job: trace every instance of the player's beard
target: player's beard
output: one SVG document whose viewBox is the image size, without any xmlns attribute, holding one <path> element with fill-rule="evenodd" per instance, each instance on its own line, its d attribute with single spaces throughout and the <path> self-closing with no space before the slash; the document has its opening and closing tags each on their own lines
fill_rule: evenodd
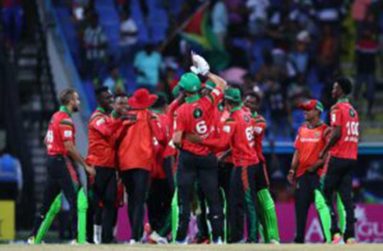
<svg viewBox="0 0 383 251">
<path fill-rule="evenodd" d="M 78 112 L 79 111 L 79 107 L 78 106 L 74 106 L 73 108 L 73 112 Z"/>
</svg>

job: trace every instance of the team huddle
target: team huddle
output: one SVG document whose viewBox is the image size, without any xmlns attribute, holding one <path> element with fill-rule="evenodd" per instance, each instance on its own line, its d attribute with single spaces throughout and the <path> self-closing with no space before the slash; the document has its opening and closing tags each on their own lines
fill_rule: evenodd
<svg viewBox="0 0 383 251">
<path fill-rule="evenodd" d="M 60 93 L 61 109 L 52 116 L 45 139 L 48 155 L 47 169 L 48 177 L 43 203 L 29 239 L 30 243 L 41 243 L 55 216 L 60 211 L 63 194 L 70 205 L 71 226 L 76 238 L 73 243 L 113 243 L 118 207 L 123 204 L 125 188 L 127 199 L 128 216 L 131 228 L 131 244 L 143 242 L 144 228 L 147 233 L 145 240 L 151 243 L 167 243 L 171 241 L 178 244 L 197 243 L 280 243 L 278 221 L 274 202 L 269 190 L 269 180 L 265 158 L 262 152 L 262 142 L 267 126 L 266 121 L 259 113 L 261 96 L 255 92 L 242 94 L 240 89 L 228 86 L 225 80 L 210 71 L 210 67 L 204 58 L 193 53 L 191 71 L 182 75 L 178 84 L 173 90 L 174 99 L 168 106 L 165 96 L 152 94 L 147 89 L 139 89 L 130 97 L 123 95 L 113 96 L 107 88 L 96 89 L 98 106 L 90 118 L 88 125 L 88 155 L 84 159 L 75 147 L 75 126 L 70 115 L 78 110 L 80 102 L 77 92 L 70 88 Z M 324 107 L 318 100 L 310 100 L 299 105 L 304 112 L 306 121 L 299 130 L 295 142 L 295 151 L 288 177 L 289 182 L 295 186 L 296 230 L 296 243 L 303 243 L 307 215 L 310 204 L 314 202 L 319 216 L 325 241 L 354 243 L 354 217 L 352 197 L 352 169 L 356 165 L 359 125 L 358 114 L 345 97 L 351 93 L 351 83 L 346 77 L 334 80 L 332 96 L 339 101 L 331 108 L 329 127 L 319 119 Z M 87 208 L 93 206 L 93 241 L 86 238 L 86 222 Z M 191 213 L 197 214 L 198 235 L 193 240 L 189 239 L 188 232 Z M 144 226 L 145 206 L 147 210 L 148 224 Z M 332 203 L 337 196 L 338 214 Z M 87 174 L 86 182 L 82 177 L 83 169 Z M 85 169 L 76 168 L 75 163 L 80 164 Z"/>
</svg>

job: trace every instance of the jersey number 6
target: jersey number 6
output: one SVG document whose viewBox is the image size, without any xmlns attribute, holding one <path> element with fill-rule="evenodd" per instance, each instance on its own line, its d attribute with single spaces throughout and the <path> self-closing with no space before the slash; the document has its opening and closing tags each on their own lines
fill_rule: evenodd
<svg viewBox="0 0 383 251">
<path fill-rule="evenodd" d="M 198 134 L 206 134 L 208 130 L 208 128 L 205 121 L 203 119 L 201 122 L 200 120 L 197 124 L 196 122 L 196 130 Z"/>
</svg>

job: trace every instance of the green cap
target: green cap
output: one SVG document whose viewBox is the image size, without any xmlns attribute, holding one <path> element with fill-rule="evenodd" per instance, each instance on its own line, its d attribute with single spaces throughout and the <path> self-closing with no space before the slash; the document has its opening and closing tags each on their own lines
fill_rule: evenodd
<svg viewBox="0 0 383 251">
<path fill-rule="evenodd" d="M 237 88 L 229 88 L 225 90 L 224 97 L 225 99 L 230 100 L 235 102 L 240 103 L 242 102 L 241 93 L 239 89 Z"/>
<path fill-rule="evenodd" d="M 196 74 L 189 72 L 182 75 L 178 85 L 186 91 L 192 93 L 199 91 L 201 88 L 201 82 L 199 78 Z"/>
<path fill-rule="evenodd" d="M 177 85 L 173 88 L 172 93 L 173 97 L 175 98 L 179 96 L 180 91 L 180 87 L 181 86 Z"/>
<path fill-rule="evenodd" d="M 216 84 L 213 82 L 209 80 L 205 83 L 205 88 L 206 88 L 210 90 L 214 90 L 212 89 L 216 88 Z"/>
</svg>

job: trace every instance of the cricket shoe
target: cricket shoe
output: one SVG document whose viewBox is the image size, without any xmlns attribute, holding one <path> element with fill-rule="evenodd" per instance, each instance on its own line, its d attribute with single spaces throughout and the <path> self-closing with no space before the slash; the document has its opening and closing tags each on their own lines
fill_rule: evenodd
<svg viewBox="0 0 383 251">
<path fill-rule="evenodd" d="M 90 244 L 90 243 L 86 241 L 84 243 L 80 243 L 76 240 L 78 239 L 73 239 L 69 241 L 68 244 L 71 245 L 85 245 Z"/>
<path fill-rule="evenodd" d="M 346 244 L 351 244 L 349 245 L 356 244 L 357 244 L 357 242 L 355 238 L 349 238 L 346 240 Z"/>
<path fill-rule="evenodd" d="M 68 242 L 70 243 L 67 244 L 74 245 L 78 245 L 79 244 L 76 239 L 74 239 Z"/>
<path fill-rule="evenodd" d="M 333 235 L 333 238 L 332 243 L 335 244 L 344 244 L 343 238 L 342 238 L 341 234 L 337 233 Z"/>
<path fill-rule="evenodd" d="M 144 231 L 142 239 L 143 243 L 151 243 L 153 244 L 150 239 L 149 237 L 152 232 L 152 229 L 150 224 L 148 223 L 147 222 L 144 226 Z"/>
<path fill-rule="evenodd" d="M 218 245 L 222 245 L 223 243 L 222 238 L 220 237 L 218 237 L 218 239 L 214 241 L 213 240 L 213 244 Z"/>
<path fill-rule="evenodd" d="M 196 239 L 194 239 L 193 243 L 196 244 L 209 244 L 210 242 L 210 238 L 206 236 L 197 236 Z"/>
<path fill-rule="evenodd" d="M 130 245 L 134 245 L 137 244 L 137 241 L 133 239 L 132 238 L 129 242 Z"/>
<path fill-rule="evenodd" d="M 30 236 L 27 240 L 27 244 L 31 245 L 35 244 L 35 237 L 34 236 Z"/>
<path fill-rule="evenodd" d="M 183 241 L 177 241 L 176 239 L 175 243 L 178 245 L 187 245 L 188 243 L 188 241 L 186 237 Z"/>
<path fill-rule="evenodd" d="M 269 243 L 272 244 L 280 244 L 280 242 L 279 241 L 275 239 L 271 239 Z"/>
<path fill-rule="evenodd" d="M 100 225 L 94 225 L 93 228 L 94 231 L 92 232 L 94 233 L 93 238 L 94 244 L 98 245 L 101 244 L 102 228 Z"/>
<path fill-rule="evenodd" d="M 161 236 L 155 231 L 153 231 L 149 236 L 148 241 L 150 242 L 148 243 L 157 244 L 168 244 L 168 243 L 167 239 Z"/>
</svg>

